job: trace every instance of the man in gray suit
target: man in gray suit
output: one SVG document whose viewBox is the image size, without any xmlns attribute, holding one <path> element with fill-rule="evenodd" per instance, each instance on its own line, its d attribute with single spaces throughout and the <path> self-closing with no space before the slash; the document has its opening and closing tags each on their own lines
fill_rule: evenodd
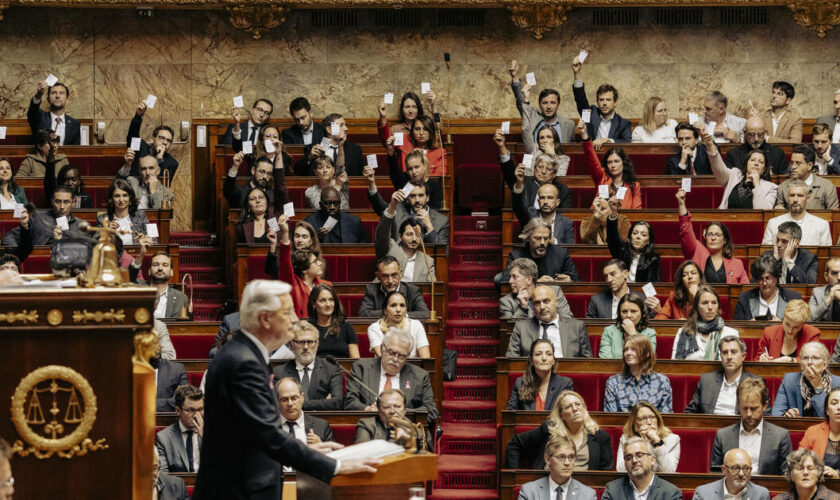
<svg viewBox="0 0 840 500">
<path fill-rule="evenodd" d="M 377 411 L 376 400 L 383 391 L 398 388 L 404 392 L 406 409 L 427 410 L 429 420 L 437 419 L 438 414 L 428 372 L 407 362 L 412 342 L 408 333 L 402 330 L 386 333 L 383 342 L 382 358 L 360 359 L 354 363 L 351 372 L 352 376 L 347 385 L 343 409 L 354 410 Z"/>
<path fill-rule="evenodd" d="M 531 298 L 536 287 L 539 271 L 533 260 L 524 257 L 515 259 L 511 262 L 510 280 L 511 292 L 500 299 L 500 311 L 501 319 L 529 319 L 533 317 L 533 305 Z M 561 318 L 573 318 L 570 308 L 561 288 L 557 286 L 550 286 L 557 296 L 558 304 L 558 313 Z"/>
<path fill-rule="evenodd" d="M 319 344 L 319 332 L 309 321 L 300 321 L 293 326 L 294 339 L 290 342 L 295 358 L 273 369 L 276 380 L 288 377 L 298 381 L 305 396 L 302 407 L 303 411 L 318 410 L 342 410 L 343 396 L 343 385 L 341 371 L 337 364 L 316 356 Z"/>
<path fill-rule="evenodd" d="M 775 205 L 776 210 L 788 210 L 788 194 L 792 181 L 799 180 L 805 182 L 808 186 L 808 196 L 805 210 L 831 210 L 840 207 L 838 200 L 836 189 L 832 182 L 813 172 L 817 155 L 813 149 L 804 145 L 793 146 L 790 162 L 790 178 L 782 182 L 778 187 Z"/>
<path fill-rule="evenodd" d="M 173 274 L 171 259 L 165 251 L 157 251 L 152 255 L 148 282 L 137 279 L 140 266 L 133 263 L 129 266 L 129 274 L 132 281 L 139 284 L 155 286 L 158 290 L 159 302 L 154 314 L 155 318 L 175 319 L 179 317 L 181 310 L 188 302 L 186 295 L 179 290 L 169 286 L 169 281 Z"/>
<path fill-rule="evenodd" d="M 178 418 L 177 422 L 160 431 L 156 437 L 156 445 L 158 454 L 160 458 L 160 470 L 164 472 L 197 472 L 199 467 L 199 452 L 203 435 L 204 419 L 204 394 L 197 388 L 190 385 L 182 385 L 175 390 L 175 411 Z"/>
<path fill-rule="evenodd" d="M 840 124 L 840 89 L 835 91 L 833 98 L 833 106 L 835 113 L 832 115 L 826 115 L 818 117 L 817 124 L 825 124 L 833 134 L 835 144 L 840 140 L 840 135 L 837 128 Z"/>
<path fill-rule="evenodd" d="M 558 435 L 551 438 L 546 445 L 544 457 L 549 473 L 546 477 L 524 484 L 520 490 L 518 500 L 554 500 L 558 498 L 568 500 L 596 500 L 596 492 L 591 488 L 572 478 L 577 454 L 574 443 L 567 437 Z"/>
<path fill-rule="evenodd" d="M 735 415 L 739 412 L 736 393 L 739 382 L 745 378 L 758 377 L 757 375 L 743 371 L 743 365 L 746 355 L 746 345 L 742 339 L 735 335 L 723 337 L 718 344 L 721 361 L 721 369 L 716 371 L 702 374 L 692 399 L 683 411 L 687 413 L 698 413 L 728 415 Z"/>
<path fill-rule="evenodd" d="M 333 441 L 333 431 L 327 421 L 307 414 L 303 411 L 303 404 L 305 400 L 305 395 L 296 379 L 289 377 L 278 380 L 275 387 L 279 406 L 281 426 L 285 431 L 301 442 L 308 445 L 324 442 Z"/>
<path fill-rule="evenodd" d="M 532 298 L 534 309 L 534 317 L 527 321 L 518 321 L 513 330 L 506 354 L 507 357 L 523 357 L 529 354 L 532 342 L 541 338 L 547 338 L 552 341 L 555 349 L 555 357 L 559 358 L 586 357 L 592 357 L 591 346 L 584 322 L 571 318 L 560 318 L 558 314 L 558 300 L 551 287 L 542 285 L 535 288 Z"/>
<path fill-rule="evenodd" d="M 652 451 L 650 442 L 645 438 L 634 436 L 625 441 L 623 458 L 629 476 L 608 482 L 600 500 L 624 500 L 638 498 L 636 492 L 643 492 L 647 490 L 646 500 L 681 500 L 683 496 L 681 490 L 671 483 L 662 479 L 655 475 L 654 471 L 656 463 L 656 457 Z"/>
<path fill-rule="evenodd" d="M 187 500 L 188 498 L 185 484 L 183 478 L 171 476 L 165 472 L 160 470 L 159 465 L 159 458 L 157 453 L 153 453 L 154 492 L 156 500 Z"/>
<path fill-rule="evenodd" d="M 378 415 L 374 417 L 366 417 L 361 419 L 357 422 L 356 431 L 354 442 L 358 443 L 377 439 L 390 440 L 391 438 L 389 427 L 389 421 L 393 416 L 405 418 L 405 397 L 401 390 L 397 389 L 389 389 L 381 393 L 376 403 Z"/>
<path fill-rule="evenodd" d="M 752 473 L 763 475 L 782 475 L 787 469 L 786 456 L 793 450 L 788 430 L 762 420 L 770 402 L 767 388 L 762 378 L 747 378 L 741 380 L 737 390 L 738 403 L 741 422 L 717 430 L 715 437 L 710 461 L 712 473 L 720 470 L 724 455 L 733 448 L 740 448 L 747 452 L 750 457 L 752 465 Z"/>
<path fill-rule="evenodd" d="M 382 214 L 375 233 L 375 248 L 377 260 L 389 254 L 397 259 L 404 279 L 409 282 L 429 282 L 434 280 L 435 274 L 434 259 L 422 252 L 420 246 L 422 231 L 416 218 L 408 217 L 400 224 L 397 233 L 397 240 L 394 240 L 393 235 L 395 228 L 395 217 L 397 208 L 404 199 L 402 191 L 394 191 L 389 206 Z"/>
<path fill-rule="evenodd" d="M 539 151 L 537 136 L 540 129 L 545 125 L 552 127 L 556 132 L 562 143 L 573 142 L 574 124 L 572 120 L 557 115 L 560 101 L 560 93 L 553 89 L 544 89 L 540 92 L 537 102 L 539 106 L 539 110 L 530 105 L 529 94 L 530 85 L 523 87 L 523 82 L 516 78 L 519 71 L 519 66 L 516 60 L 509 62 L 508 71 L 511 77 L 511 86 L 522 121 L 522 136 L 528 153 L 534 153 Z"/>
<path fill-rule="evenodd" d="M 752 463 L 748 453 L 740 448 L 733 448 L 725 454 L 723 466 L 724 479 L 698 487 L 692 500 L 723 500 L 727 498 L 742 498 L 752 500 L 770 500 L 769 491 L 765 488 L 750 481 L 752 473 Z"/>
<path fill-rule="evenodd" d="M 840 321 L 840 258 L 835 257 L 827 260 L 824 275 L 826 281 L 826 285 L 814 288 L 812 294 L 809 305 L 811 309 L 810 321 Z M 830 362 L 838 362 L 833 359 Z"/>
</svg>

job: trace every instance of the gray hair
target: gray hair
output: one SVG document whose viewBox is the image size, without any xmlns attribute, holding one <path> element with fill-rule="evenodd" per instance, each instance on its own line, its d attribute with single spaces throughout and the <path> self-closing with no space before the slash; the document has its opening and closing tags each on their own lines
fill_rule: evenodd
<svg viewBox="0 0 840 500">
<path fill-rule="evenodd" d="M 317 342 L 319 335 L 317 328 L 313 324 L 308 321 L 299 321 L 293 326 L 292 330 L 296 338 L 298 334 L 306 332 L 311 333 L 315 335 Z"/>
<path fill-rule="evenodd" d="M 812 347 L 819 351 L 819 355 L 825 360 L 828 361 L 830 357 L 830 354 L 827 348 L 822 342 L 818 341 L 806 342 L 799 350 L 800 355 L 808 347 Z"/>
<path fill-rule="evenodd" d="M 519 268 L 521 274 L 522 274 L 526 277 L 531 277 L 535 282 L 538 274 L 538 268 L 535 262 L 528 258 L 518 258 L 513 260 L 511 264 L 511 269 L 515 268 L 513 267 Z"/>
<path fill-rule="evenodd" d="M 733 342 L 737 342 L 742 354 L 746 354 L 747 350 L 745 342 L 740 338 L 740 331 L 738 336 L 733 334 L 724 336 L 719 340 L 718 345 L 718 351 L 719 353 L 722 347 L 725 343 Z"/>
<path fill-rule="evenodd" d="M 530 220 L 522 230 L 522 232 L 519 236 L 520 239 L 526 242 L 529 240 L 535 230 L 540 227 L 547 228 L 551 234 L 551 225 L 543 220 L 544 219 L 538 217 Z"/>
<path fill-rule="evenodd" d="M 785 476 L 790 484 L 791 491 L 794 491 L 796 487 L 793 481 L 792 476 L 794 468 L 808 458 L 811 458 L 818 471 L 818 484 L 822 484 L 824 480 L 823 474 L 825 470 L 824 463 L 816 453 L 810 449 L 800 448 L 786 456 L 787 469 L 785 472 Z"/>
<path fill-rule="evenodd" d="M 638 436 L 634 436 L 627 439 L 624 443 L 624 449 L 626 450 L 630 445 L 635 444 L 640 444 L 644 445 L 648 452 L 652 454 L 653 452 L 650 441 L 648 439 Z"/>
<path fill-rule="evenodd" d="M 549 153 L 541 152 L 536 154 L 533 160 L 533 166 L 535 167 L 541 162 L 547 162 L 553 167 L 553 171 L 556 173 L 559 169 L 561 165 L 559 156 Z"/>
<path fill-rule="evenodd" d="M 253 280 L 247 284 L 242 294 L 240 305 L 240 323 L 242 328 L 250 333 L 259 327 L 259 315 L 266 312 L 272 312 L 277 311 L 280 307 L 279 295 L 288 295 L 291 291 L 291 285 L 280 281 L 266 280 Z"/>
<path fill-rule="evenodd" d="M 384 335 L 382 343 L 382 347 L 388 345 L 390 339 L 394 339 L 400 344 L 408 346 L 410 350 L 413 343 L 410 335 L 407 331 L 400 329 L 392 329 Z"/>
<path fill-rule="evenodd" d="M 714 90 L 716 91 L 711 91 L 706 94 L 705 99 L 713 99 L 717 105 L 723 105 L 724 108 L 728 107 L 728 99 L 722 92 Z"/>
</svg>

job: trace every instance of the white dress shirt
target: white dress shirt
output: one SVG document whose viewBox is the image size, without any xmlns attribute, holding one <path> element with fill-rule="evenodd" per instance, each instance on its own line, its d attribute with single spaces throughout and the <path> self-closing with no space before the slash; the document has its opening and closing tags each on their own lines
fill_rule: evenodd
<svg viewBox="0 0 840 500">
<path fill-rule="evenodd" d="M 668 119 L 665 124 L 651 132 L 648 132 L 644 127 L 640 125 L 635 128 L 632 133 L 632 142 L 645 143 L 674 143 L 676 140 L 676 136 L 675 127 L 677 126 L 677 122 L 673 119 Z"/>
<path fill-rule="evenodd" d="M 387 381 L 387 374 L 384 369 L 381 369 L 380 381 L 379 382 L 378 393 L 383 393 L 385 385 Z M 391 389 L 399 389 L 400 387 L 399 380 L 401 375 L 397 374 L 391 376 Z"/>
<path fill-rule="evenodd" d="M 59 139 L 59 144 L 64 145 L 65 141 L 66 119 L 65 114 L 57 115 L 51 112 L 50 114 L 51 124 L 51 130 L 55 131 L 56 135 Z M 62 123 L 56 123 L 59 118 Z"/>
<path fill-rule="evenodd" d="M 730 493 L 726 485 L 726 483 L 724 480 L 724 500 L 741 500 L 744 495 L 746 494 L 747 490 L 747 485 L 738 492 L 734 493 Z"/>
<path fill-rule="evenodd" d="M 743 133 L 746 123 L 746 119 L 737 116 L 729 113 L 728 112 L 722 122 L 725 127 L 738 132 L 739 137 L 737 142 L 742 142 L 743 138 Z M 715 143 L 727 143 L 732 142 L 722 136 L 715 136 Z"/>
<path fill-rule="evenodd" d="M 739 448 L 747 452 L 751 459 L 752 463 L 752 473 L 757 475 L 759 468 L 759 460 L 761 445 L 761 441 L 762 437 L 761 433 L 763 421 L 762 421 L 752 431 L 748 432 L 744 430 L 743 423 L 739 425 Z"/>
<path fill-rule="evenodd" d="M 307 368 L 308 370 L 308 374 L 311 380 L 314 368 L 314 359 L 313 362 L 305 366 L 295 360 L 296 370 L 298 373 L 301 383 L 304 379 L 304 369 Z"/>
<path fill-rule="evenodd" d="M 636 281 L 636 275 L 638 266 L 640 259 L 640 255 L 636 254 L 633 258 L 630 265 L 629 272 L 628 280 L 632 282 Z"/>
<path fill-rule="evenodd" d="M 622 298 L 615 295 L 613 295 L 613 297 L 611 307 L 611 319 L 615 319 L 617 318 L 618 310 L 618 305 L 621 299 Z"/>
<path fill-rule="evenodd" d="M 733 383 L 728 383 L 724 374 L 721 387 L 715 407 L 712 414 L 725 415 L 735 415 L 737 407 L 737 397 L 736 393 L 738 385 L 742 377 L 742 375 L 735 379 Z"/>
<path fill-rule="evenodd" d="M 695 146 L 690 155 L 691 159 L 691 163 L 694 164 L 696 163 L 696 160 L 698 148 Z M 678 167 L 683 170 L 688 170 L 688 165 L 686 164 L 680 163 L 679 162 Z"/>
<path fill-rule="evenodd" d="M 797 223 L 802 230 L 802 237 L 800 241 L 800 245 L 805 246 L 832 246 L 832 237 L 830 225 L 825 219 L 811 214 L 806 211 L 804 217 L 798 221 L 793 220 L 789 212 L 773 218 L 768 221 L 761 244 L 765 246 L 770 246 L 775 244 L 776 234 L 780 225 L 785 222 L 792 221 Z"/>
<path fill-rule="evenodd" d="M 571 476 L 566 482 L 561 485 L 557 484 L 549 474 L 548 478 L 549 484 L 549 498 L 552 500 L 557 500 L 557 489 L 558 487 L 562 488 L 562 493 L 560 499 L 565 500 L 567 497 L 571 481 Z"/>
<path fill-rule="evenodd" d="M 159 296 L 158 304 L 153 316 L 158 319 L 166 317 L 166 309 L 168 302 L 168 295 L 169 287 L 167 286 L 164 291 Z"/>
<path fill-rule="evenodd" d="M 559 326 L 559 315 L 549 322 L 546 331 L 546 337 L 551 341 L 554 346 L 554 354 L 555 358 L 562 358 L 563 354 Z M 539 334 L 541 338 L 543 326 L 541 321 L 538 321 L 540 330 Z"/>
<path fill-rule="evenodd" d="M 775 316 L 778 307 L 779 295 L 778 289 L 772 300 L 768 303 L 759 293 L 759 316 L 765 315 L 769 312 L 771 314 Z"/>
<path fill-rule="evenodd" d="M 299 441 L 306 444 L 307 440 L 306 437 L 306 433 L 304 421 L 304 414 L 302 411 L 299 418 L 290 422 L 294 422 L 294 437 Z M 280 417 L 282 426 L 284 431 L 288 432 L 288 424 L 289 420 L 287 419 L 281 414 Z"/>
<path fill-rule="evenodd" d="M 312 144 L 314 128 L 314 122 L 311 122 L 309 127 L 308 130 L 301 130 L 302 134 L 303 140 L 304 145 L 308 145 Z"/>
<path fill-rule="evenodd" d="M 199 468 L 200 457 L 200 453 L 199 438 L 198 433 L 193 430 L 193 440 L 192 444 L 193 452 L 193 470 L 197 472 Z M 179 430 L 180 428 L 182 442 L 186 450 L 187 442 L 187 432 L 191 429 L 187 429 L 179 419 Z"/>
<path fill-rule="evenodd" d="M 615 111 L 607 117 L 603 117 L 599 125 L 598 129 L 596 133 L 596 139 L 608 139 L 613 143 L 612 139 L 609 139 L 609 133 L 611 128 L 612 121 L 615 116 Z"/>
<path fill-rule="evenodd" d="M 7 199 L 0 193 L 0 209 L 5 210 L 14 210 L 16 203 L 14 196 L 11 197 L 11 199 Z"/>
<path fill-rule="evenodd" d="M 630 481 L 632 488 L 633 488 L 634 500 L 646 500 L 650 492 L 651 487 L 655 479 L 655 474 L 651 479 L 647 486 L 643 490 L 639 491 L 633 481 Z"/>
<path fill-rule="evenodd" d="M 126 233 L 120 233 L 119 235 L 124 245 L 133 245 L 133 231 L 130 216 L 127 216 L 122 218 L 116 218 L 115 221 L 118 225 L 120 229 L 129 231 Z"/>
<path fill-rule="evenodd" d="M 416 261 L 417 253 L 415 252 L 411 257 L 407 259 L 405 267 L 403 272 L 403 276 L 408 280 L 412 280 L 414 276 L 414 269 Z"/>
<path fill-rule="evenodd" d="M 776 136 L 776 131 L 779 123 L 781 119 L 784 115 L 786 111 L 785 109 L 778 117 L 771 111 L 772 129 L 772 136 Z"/>
</svg>

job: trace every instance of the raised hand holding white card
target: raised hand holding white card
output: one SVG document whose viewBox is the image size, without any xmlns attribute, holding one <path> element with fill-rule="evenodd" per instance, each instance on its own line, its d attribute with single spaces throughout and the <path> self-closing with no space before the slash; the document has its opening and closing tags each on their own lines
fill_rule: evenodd
<svg viewBox="0 0 840 500">
<path fill-rule="evenodd" d="M 582 110 L 581 111 L 581 120 L 585 123 L 590 123 L 591 119 L 591 109 L 584 109 Z"/>
<path fill-rule="evenodd" d="M 264 147 L 266 152 L 269 153 L 274 153 L 276 150 L 273 141 L 269 140 L 265 140 L 264 143 Z"/>
<path fill-rule="evenodd" d="M 421 94 L 425 95 L 426 94 L 431 90 L 429 82 L 421 82 Z"/>
<path fill-rule="evenodd" d="M 7 132 L 7 128 L 4 126 L 2 127 L 0 127 L 0 139 L 5 139 L 6 137 Z"/>
<path fill-rule="evenodd" d="M 280 227 L 278 222 L 276 218 L 272 217 L 267 219 L 267 223 L 270 230 L 276 233 L 280 232 Z"/>
<path fill-rule="evenodd" d="M 386 93 L 384 96 L 384 102 L 387 104 L 393 104 L 394 98 L 394 94 L 392 93 Z"/>
<path fill-rule="evenodd" d="M 377 155 L 375 154 L 368 154 L 366 157 L 367 161 L 367 165 L 373 169 L 377 169 L 378 168 L 378 164 Z"/>
<path fill-rule="evenodd" d="M 501 125 L 501 130 L 502 134 L 510 134 L 510 121 L 503 121 Z"/>
<path fill-rule="evenodd" d="M 628 190 L 628 188 L 622 186 L 617 189 L 616 194 L 616 198 L 619 200 L 623 200 L 625 197 Z"/>
<path fill-rule="evenodd" d="M 328 138 L 323 138 L 320 144 L 321 148 L 325 151 L 327 151 L 331 146 L 331 140 Z"/>
<path fill-rule="evenodd" d="M 526 82 L 528 85 L 535 86 L 536 84 L 535 72 L 530 72 L 525 75 L 526 77 Z"/>
<path fill-rule="evenodd" d="M 245 154 L 253 154 L 253 144 L 249 141 L 244 141 L 242 144 L 242 152 Z"/>
<path fill-rule="evenodd" d="M 24 210 L 24 205 L 20 203 L 15 203 L 14 211 L 13 216 L 15 218 L 21 218 Z"/>
<path fill-rule="evenodd" d="M 144 102 L 148 109 L 153 109 L 155 106 L 157 99 L 156 95 L 149 94 Z"/>
<path fill-rule="evenodd" d="M 285 204 L 284 203 L 283 209 L 285 217 L 286 216 L 289 218 L 293 218 L 295 215 L 294 205 L 293 202 L 289 202 Z"/>
<path fill-rule="evenodd" d="M 600 198 L 609 199 L 610 197 L 609 190 L 609 186 L 604 184 L 602 184 L 598 186 L 598 195 Z"/>
<path fill-rule="evenodd" d="M 141 138 L 137 137 L 132 137 L 131 142 L 130 148 L 134 151 L 138 152 L 140 151 L 141 143 Z"/>
<path fill-rule="evenodd" d="M 70 230 L 69 226 L 68 219 L 65 215 L 60 217 L 56 218 L 56 223 L 61 229 L 66 230 Z"/>
<path fill-rule="evenodd" d="M 336 225 L 338 222 L 336 219 L 331 216 L 329 216 L 322 227 L 324 227 L 327 231 L 331 231 Z"/>
<path fill-rule="evenodd" d="M 693 125 L 699 121 L 699 117 L 697 113 L 689 112 L 688 115 L 688 119 L 689 123 Z"/>
<path fill-rule="evenodd" d="M 656 292 L 655 288 L 653 284 L 650 282 L 643 286 L 643 291 L 645 295 L 647 298 L 654 297 L 656 296 Z"/>
<path fill-rule="evenodd" d="M 402 189 L 401 191 L 404 196 L 404 197 L 408 198 L 408 197 L 413 190 L 414 189 L 414 185 L 410 183 L 407 183 Z"/>
<path fill-rule="evenodd" d="M 339 136 L 340 132 L 341 132 L 339 124 L 336 122 L 331 122 L 330 127 L 330 132 L 332 136 Z"/>
<path fill-rule="evenodd" d="M 706 133 L 713 136 L 715 134 L 715 130 L 717 123 L 715 122 L 709 122 L 706 127 Z"/>
<path fill-rule="evenodd" d="M 146 235 L 150 237 L 151 238 L 158 238 L 159 234 L 158 227 L 156 223 L 147 223 L 146 226 Z"/>
<path fill-rule="evenodd" d="M 404 144 L 404 133 L 402 132 L 396 132 L 398 133 L 394 133 L 394 146 L 403 146 Z"/>
<path fill-rule="evenodd" d="M 241 95 L 239 96 L 235 96 L 233 99 L 233 103 L 234 107 L 241 108 L 245 107 L 244 106 L 244 100 L 242 96 Z"/>
<path fill-rule="evenodd" d="M 586 50 L 582 50 L 579 52 L 578 59 L 581 64 L 585 62 L 589 54 Z"/>
<path fill-rule="evenodd" d="M 525 167 L 529 169 L 533 167 L 533 155 L 531 154 L 523 154 L 522 162 L 525 166 Z"/>
<path fill-rule="evenodd" d="M 682 177 L 681 189 L 687 193 L 691 191 L 691 180 L 693 180 L 689 177 L 684 177 L 683 179 Z"/>
<path fill-rule="evenodd" d="M 49 74 L 45 79 L 45 83 L 50 87 L 54 85 L 58 82 L 58 78 L 54 75 L 53 74 Z"/>
</svg>

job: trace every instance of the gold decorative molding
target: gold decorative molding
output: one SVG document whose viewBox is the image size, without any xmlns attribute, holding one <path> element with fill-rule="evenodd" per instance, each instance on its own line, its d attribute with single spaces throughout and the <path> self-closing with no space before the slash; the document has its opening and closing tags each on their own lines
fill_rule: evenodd
<svg viewBox="0 0 840 500">
<path fill-rule="evenodd" d="M 542 40 L 544 33 L 560 26 L 567 18 L 566 14 L 571 8 L 563 5 L 548 5 L 536 6 L 516 5 L 508 8 L 511 20 L 516 26 L 525 30 L 533 34 L 535 39 Z"/>
<path fill-rule="evenodd" d="M 25 309 L 20 312 L 14 312 L 0 313 L 0 323 L 7 323 L 11 325 L 17 323 L 27 324 L 28 323 L 37 323 L 39 315 L 36 310 L 25 310 Z"/>
<path fill-rule="evenodd" d="M 146 366 L 152 369 L 149 360 L 157 354 L 160 349 L 159 340 L 156 333 L 152 330 L 147 330 L 135 334 L 134 339 L 134 354 L 132 358 L 133 363 Z"/>
<path fill-rule="evenodd" d="M 817 31 L 817 36 L 824 39 L 827 31 L 831 30 L 840 23 L 840 3 L 834 2 L 827 2 L 807 1 L 787 4 L 789 8 L 793 13 L 794 20 L 801 26 Z"/>
<path fill-rule="evenodd" d="M 47 314 L 47 321 L 50 325 L 55 326 L 60 325 L 63 320 L 63 313 L 58 309 L 51 309 Z"/>
<path fill-rule="evenodd" d="M 108 448 L 104 438 L 94 441 L 88 437 L 97 416 L 97 400 L 91 385 L 81 374 L 66 366 L 48 365 L 32 371 L 21 380 L 12 396 L 11 419 L 22 440 L 16 440 L 13 446 L 13 452 L 25 457 L 31 454 L 40 459 L 51 458 L 54 454 L 66 459 L 85 455 L 90 452 Z"/>
<path fill-rule="evenodd" d="M 143 307 L 141 307 L 137 309 L 136 308 L 134 316 L 136 322 L 140 324 L 145 324 L 150 320 L 151 316 L 149 310 Z"/>
<path fill-rule="evenodd" d="M 231 24 L 235 27 L 246 31 L 256 40 L 260 39 L 264 32 L 275 28 L 284 22 L 290 9 L 286 7 L 278 5 L 258 6 L 240 4 L 238 5 L 227 7 Z"/>
<path fill-rule="evenodd" d="M 101 323 L 104 321 L 108 321 L 112 323 L 123 322 L 125 319 L 125 314 L 123 309 L 115 310 L 113 308 L 107 311 L 98 311 L 90 312 L 85 309 L 81 311 L 75 310 L 72 317 L 74 323 L 86 323 L 90 322 Z"/>
</svg>

